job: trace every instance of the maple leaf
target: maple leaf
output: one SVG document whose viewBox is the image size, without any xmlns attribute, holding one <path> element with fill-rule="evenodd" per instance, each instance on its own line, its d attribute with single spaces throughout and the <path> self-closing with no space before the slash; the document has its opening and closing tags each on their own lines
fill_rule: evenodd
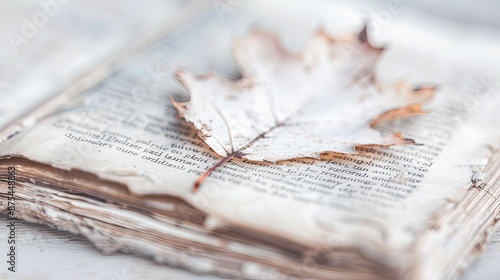
<svg viewBox="0 0 500 280">
<path fill-rule="evenodd" d="M 413 89 L 406 83 L 381 84 L 375 80 L 374 67 L 384 49 L 372 46 L 368 41 L 366 27 L 360 32 L 333 38 L 321 31 L 311 38 L 302 51 L 296 54 L 286 51 L 274 34 L 256 30 L 233 44 L 233 55 L 243 77 L 238 80 L 231 80 L 211 74 L 199 76 L 183 71 L 176 72 L 176 76 L 191 95 L 188 102 L 178 102 L 171 98 L 180 116 L 196 129 L 199 136 L 218 154 L 226 158 L 201 176 L 195 185 L 195 189 L 217 167 L 234 157 L 243 157 L 249 160 L 273 162 L 302 157 L 317 158 L 326 152 L 356 154 L 361 146 L 383 146 L 415 144 L 413 140 L 403 138 L 399 132 L 383 133 L 373 128 L 378 124 L 399 118 L 424 114 L 420 106 L 434 95 L 434 88 Z"/>
</svg>

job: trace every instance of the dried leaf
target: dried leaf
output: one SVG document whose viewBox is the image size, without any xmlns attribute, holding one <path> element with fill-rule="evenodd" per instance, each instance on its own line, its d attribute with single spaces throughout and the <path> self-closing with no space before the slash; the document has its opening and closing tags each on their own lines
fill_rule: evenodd
<svg viewBox="0 0 500 280">
<path fill-rule="evenodd" d="M 324 152 L 355 154 L 360 146 L 384 146 L 414 144 L 412 140 L 404 138 L 398 133 L 385 134 L 372 128 L 374 125 L 400 118 L 422 114 L 421 105 L 432 97 L 434 90 L 430 88 L 414 90 L 407 84 L 402 82 L 386 85 L 376 82 L 373 69 L 384 48 L 375 48 L 367 41 L 366 28 L 359 33 L 333 38 L 321 31 L 313 37 L 299 54 L 293 54 L 286 51 L 275 35 L 257 30 L 234 43 L 233 54 L 243 77 L 235 81 L 212 75 L 199 76 L 180 70 L 176 75 L 189 92 L 190 100 L 186 102 L 172 101 L 181 116 L 198 131 L 198 135 L 218 154 L 225 157 L 243 157 L 250 160 L 271 162 L 302 157 L 318 158 Z"/>
</svg>

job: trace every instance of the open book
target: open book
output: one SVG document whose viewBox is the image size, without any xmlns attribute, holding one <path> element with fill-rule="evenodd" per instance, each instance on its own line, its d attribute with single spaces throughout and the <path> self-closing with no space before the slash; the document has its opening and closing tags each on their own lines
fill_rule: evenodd
<svg viewBox="0 0 500 280">
<path fill-rule="evenodd" d="M 195 194 L 191 189 L 198 176 L 221 159 L 178 116 L 170 101 L 171 94 L 180 99 L 188 97 L 173 75 L 179 68 L 202 74 L 211 71 L 230 78 L 238 78 L 239 72 L 229 53 L 232 41 L 253 28 L 261 28 L 278 33 L 291 50 L 297 50 L 318 26 L 318 17 L 330 32 L 338 34 L 358 29 L 362 21 L 341 9 L 322 2 L 311 3 L 298 16 L 296 2 L 277 19 L 271 11 L 284 3 L 272 4 L 255 1 L 235 6 L 217 6 L 200 16 L 202 1 L 170 7 L 175 10 L 169 21 L 156 14 L 158 1 L 151 1 L 150 13 L 139 15 L 135 7 L 122 7 L 115 20 L 99 23 L 121 32 L 127 22 L 132 27 L 112 42 L 96 39 L 95 45 L 75 50 L 77 44 L 62 48 L 69 56 L 90 48 L 92 56 L 81 65 L 65 59 L 72 71 L 60 71 L 61 78 L 49 80 L 54 74 L 41 67 L 29 74 L 43 78 L 44 84 L 7 84 L 25 95 L 31 90 L 44 92 L 21 113 L 17 111 L 3 116 L 1 155 L 2 184 L 16 187 L 0 189 L 2 210 L 15 218 L 47 224 L 84 236 L 106 253 L 121 251 L 147 256 L 167 265 L 183 267 L 200 273 L 248 279 L 450 279 L 456 277 L 483 248 L 497 220 L 500 168 L 499 139 L 497 105 L 500 101 L 496 88 L 500 59 L 489 56 L 491 43 L 472 39 L 459 45 L 437 29 L 427 33 L 404 22 L 386 33 L 375 34 L 369 39 L 390 41 L 392 45 L 377 69 L 377 76 L 386 82 L 406 78 L 414 86 L 437 85 L 438 93 L 430 114 L 384 124 L 379 130 L 399 131 L 422 145 L 371 149 L 360 155 L 335 155 L 320 159 L 297 159 L 273 163 L 235 159 L 217 169 Z M 109 13 L 114 1 L 82 1 L 79 5 Z M 48 57 L 41 65 L 51 70 L 54 61 Z M 177 26 L 190 21 L 184 29 Z M 17 74 L 31 80 L 32 76 Z"/>
</svg>

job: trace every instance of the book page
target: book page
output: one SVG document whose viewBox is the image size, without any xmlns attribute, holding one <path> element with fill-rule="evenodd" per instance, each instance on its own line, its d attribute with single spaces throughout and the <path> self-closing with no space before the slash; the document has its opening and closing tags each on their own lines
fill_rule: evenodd
<svg viewBox="0 0 500 280">
<path fill-rule="evenodd" d="M 180 269 L 171 268 L 142 257 L 125 254 L 116 255 L 112 257 L 103 254 L 96 249 L 94 245 L 83 237 L 68 232 L 64 232 L 46 225 L 25 222 L 17 224 L 19 232 L 22 232 L 22 237 L 19 242 L 22 247 L 22 266 L 16 273 L 17 279 L 32 279 L 34 274 L 39 279 L 51 279 L 55 280 L 72 279 L 114 280 L 139 278 L 150 279 L 172 279 L 195 280 L 225 280 L 229 279 L 214 276 L 200 275 Z M 9 272 L 1 271 L 0 275 L 4 279 L 13 279 Z M 8 228 L 0 227 L 0 233 L 8 236 Z M 61 264 L 58 268 L 57 276 L 54 276 L 54 263 Z M 5 220 L 7 216 L 0 214 L 0 218 Z"/>
<path fill-rule="evenodd" d="M 500 260 L 500 228 L 496 228 L 492 236 L 491 243 L 486 250 L 485 254 L 478 259 L 466 272 L 461 279 L 466 280 L 482 279 L 483 280 L 491 280 L 498 279 L 498 275 L 500 275 L 500 270 L 498 264 Z"/>
<path fill-rule="evenodd" d="M 496 92 L 496 73 L 453 57 L 440 57 L 424 46 L 418 45 L 418 39 L 390 37 L 394 45 L 380 63 L 377 73 L 384 82 L 407 78 L 414 86 L 439 84 L 438 95 L 432 106 L 434 112 L 424 116 L 394 122 L 378 128 L 387 131 L 398 131 L 424 145 L 371 149 L 365 154 L 357 156 L 333 155 L 320 160 L 296 159 L 273 164 L 236 159 L 216 170 L 197 193 L 192 192 L 193 183 L 201 174 L 220 160 L 177 115 L 169 100 L 170 94 L 179 99 L 188 97 L 172 74 L 181 68 L 202 73 L 210 71 L 232 78 L 240 76 L 230 56 L 231 42 L 235 37 L 245 35 L 254 23 L 251 11 L 247 13 L 226 14 L 222 21 L 216 12 L 204 17 L 191 26 L 156 44 L 139 56 L 125 69 L 78 97 L 72 104 L 82 104 L 50 116 L 30 130 L 19 134 L 0 148 L 1 155 L 18 155 L 62 169 L 79 169 L 97 174 L 101 177 L 126 184 L 134 195 L 166 194 L 179 197 L 211 215 L 212 226 L 227 224 L 278 236 L 313 248 L 344 246 L 362 247 L 365 254 L 377 258 L 382 250 L 392 249 L 400 256 L 407 250 L 436 214 L 461 197 L 470 185 L 472 179 L 487 163 L 492 153 L 491 146 L 498 142 L 497 136 L 490 133 L 497 119 L 489 119 L 483 122 L 472 121 L 471 116 L 478 113 L 479 107 L 472 108 L 464 100 L 474 92 L 478 103 L 486 103 Z M 271 19 L 261 17 L 258 22 L 261 27 L 277 31 L 285 38 L 296 38 L 285 41 L 291 49 L 298 50 L 297 38 L 307 39 L 317 27 L 317 22 L 302 25 L 300 29 L 283 29 Z M 499 61 L 489 59 L 489 66 L 500 65 Z M 436 45 L 443 44 L 443 39 L 436 35 Z M 337 17 L 330 15 L 329 20 L 334 24 Z M 416 44 L 409 47 L 404 41 Z M 480 110 L 487 116 L 489 111 Z"/>
<path fill-rule="evenodd" d="M 0 42 L 0 116 L 0 129 L 25 116 L 81 78 L 89 71 L 99 72 L 96 66 L 108 63 L 117 55 L 132 47 L 137 46 L 155 30 L 163 30 L 174 25 L 173 19 L 180 15 L 180 10 L 190 2 L 149 0 L 138 2 L 110 0 L 101 1 L 58 1 L 52 0 L 34 1 L 15 1 L 7 0 L 0 3 L 0 32 L 2 36 Z"/>
</svg>

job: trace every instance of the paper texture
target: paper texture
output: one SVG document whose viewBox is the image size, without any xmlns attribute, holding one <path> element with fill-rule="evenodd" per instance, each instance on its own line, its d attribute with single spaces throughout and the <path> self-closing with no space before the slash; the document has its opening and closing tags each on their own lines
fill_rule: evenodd
<svg viewBox="0 0 500 280">
<path fill-rule="evenodd" d="M 433 106 L 434 112 L 425 116 L 386 124 L 381 130 L 398 130 L 424 145 L 371 149 L 367 155 L 353 156 L 336 156 L 322 160 L 298 159 L 272 164 L 237 159 L 215 171 L 197 194 L 190 192 L 197 177 L 220 159 L 178 118 L 169 100 L 171 93 L 181 98 L 187 97 L 172 76 L 175 71 L 182 68 L 201 73 L 211 70 L 227 77 L 238 77 L 229 53 L 231 39 L 246 33 L 250 27 L 248 19 L 253 17 L 250 11 L 242 16 L 233 13 L 220 22 L 215 13 L 151 47 L 125 69 L 78 97 L 72 104 L 80 104 L 48 117 L 32 129 L 23 132 L 0 147 L 0 154 L 7 156 L 17 155 L 61 169 L 81 170 L 97 174 L 100 178 L 126 184 L 134 196 L 165 195 L 179 197 L 208 215 L 215 228 L 227 225 L 271 235 L 314 250 L 318 248 L 328 250 L 342 246 L 359 248 L 368 259 L 384 259 L 386 265 L 394 267 L 407 266 L 425 261 L 405 258 L 409 249 L 417 251 L 416 242 L 432 225 L 434 216 L 452 211 L 453 203 L 461 199 L 471 184 L 471 179 L 486 166 L 498 142 L 497 133 L 491 131 L 498 123 L 496 118 L 486 120 L 473 117 L 479 110 L 463 102 L 474 92 L 479 103 L 484 104 L 496 96 L 497 73 L 456 57 L 438 57 L 423 45 L 406 46 L 407 38 L 392 38 L 395 46 L 378 67 L 377 72 L 383 80 L 393 80 L 403 77 L 411 77 L 409 83 L 425 81 L 439 85 L 438 96 Z M 282 29 L 268 18 L 269 28 L 276 28 L 284 38 L 305 36 L 314 27 L 310 25 L 298 30 Z M 454 46 L 453 40 L 435 36 L 436 45 Z M 494 108 L 484 109 L 482 113 L 492 116 Z M 437 274 L 427 275 L 429 279 L 438 278 Z M 489 65 L 500 65 L 491 59 Z"/>
<path fill-rule="evenodd" d="M 36 112 L 45 109 L 42 105 L 65 91 L 70 85 L 75 86 L 75 82 L 86 77 L 89 71 L 94 76 L 93 83 L 103 76 L 107 76 L 109 70 L 106 66 L 112 65 L 117 56 L 140 46 L 142 41 L 151 41 L 150 35 L 163 32 L 171 26 L 177 28 L 175 17 L 193 17 L 181 12 L 184 7 L 195 1 L 161 1 L 151 0 L 136 2 L 111 0 L 101 1 L 66 1 L 62 4 L 57 1 L 8 1 L 2 1 L 0 10 L 1 34 L 5 35 L 0 42 L 1 61 L 0 96 L 2 100 L 0 118 L 0 130 L 10 126 L 6 134 L 18 130 L 16 126 L 28 125 L 36 120 Z M 13 123 L 24 117 L 23 123 Z M 6 136 L 3 132 L 0 136 L 4 140 Z"/>
</svg>

